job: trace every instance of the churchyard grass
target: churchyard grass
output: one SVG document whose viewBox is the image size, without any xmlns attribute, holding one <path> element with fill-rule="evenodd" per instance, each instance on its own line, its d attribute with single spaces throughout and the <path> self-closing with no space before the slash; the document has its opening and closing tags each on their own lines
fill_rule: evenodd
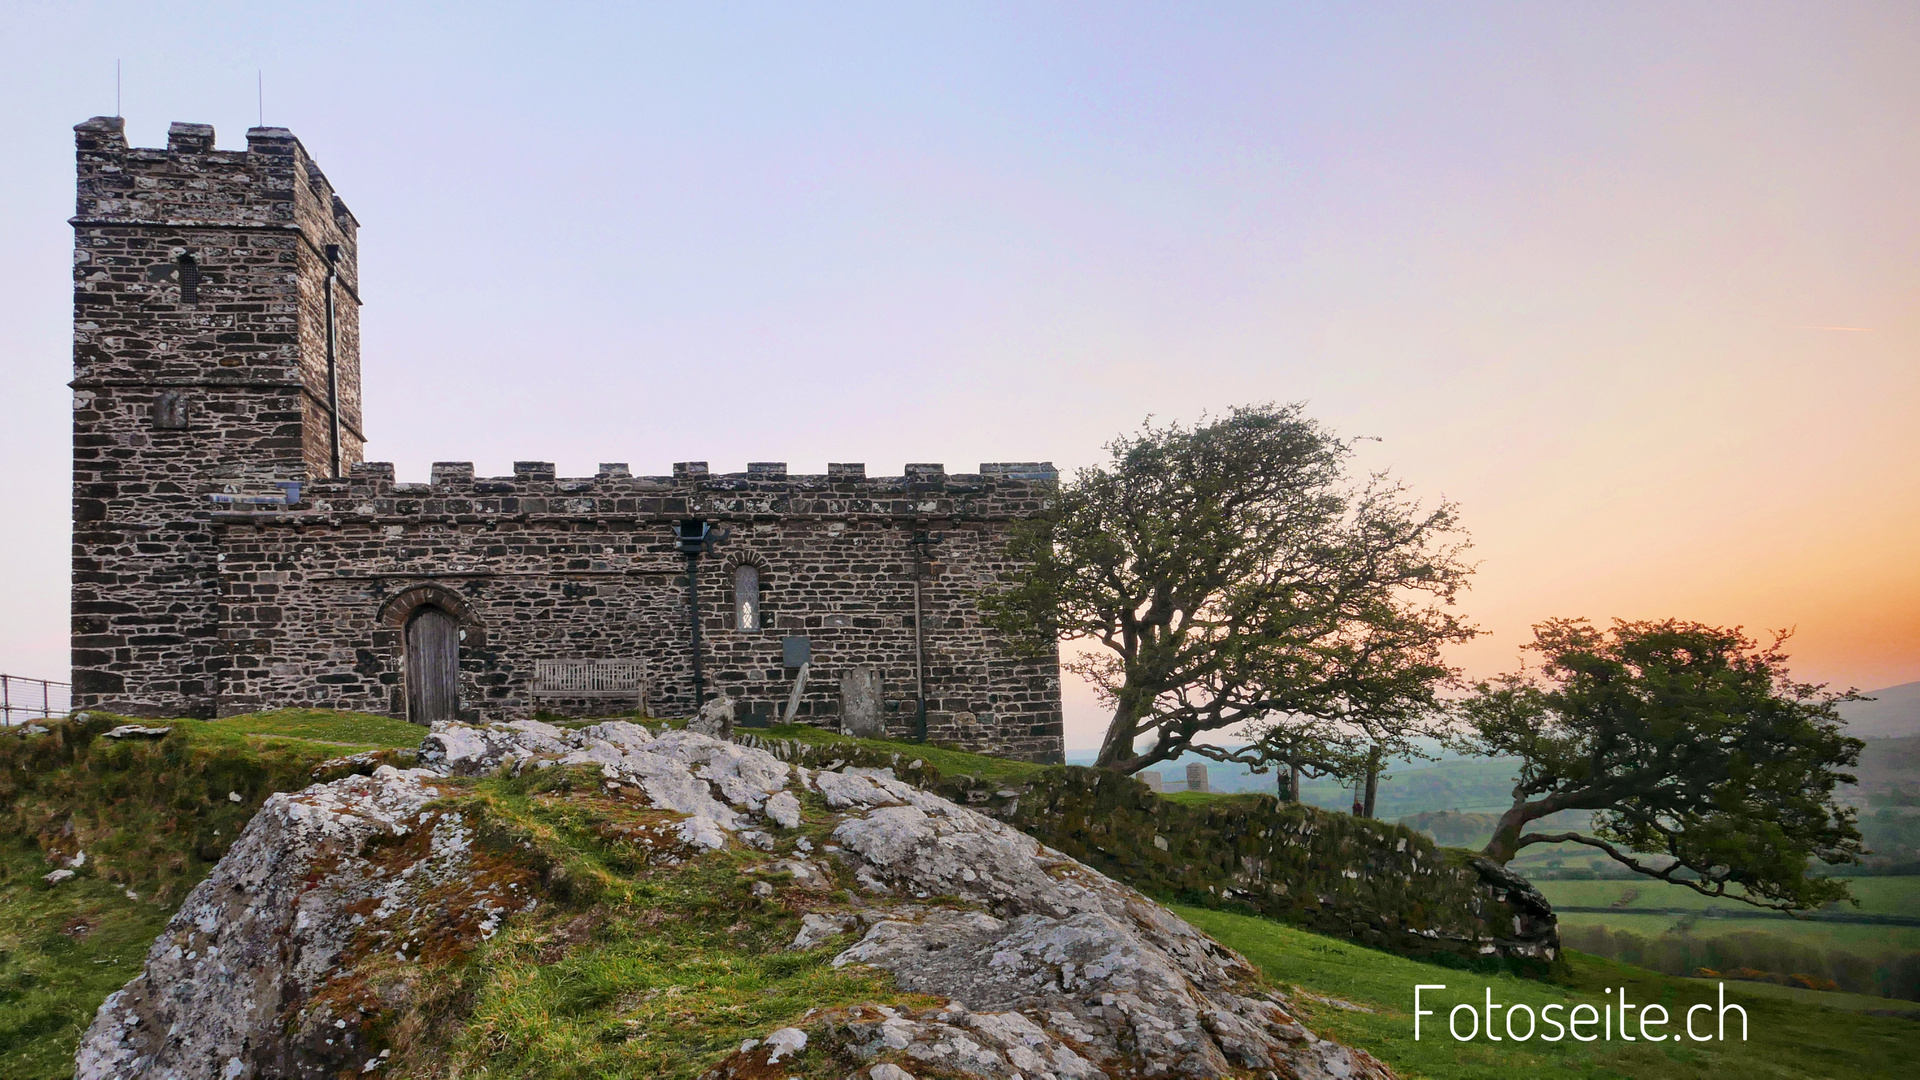
<svg viewBox="0 0 1920 1080">
<path fill-rule="evenodd" d="M 750 733 L 776 739 L 795 739 L 820 745 L 849 744 L 923 759 L 946 776 L 969 775 L 996 782 L 1011 782 L 1035 774 L 1049 766 L 972 753 L 938 745 L 855 738 L 822 729 L 797 724 L 775 726 L 765 729 L 755 729 Z"/>
</svg>

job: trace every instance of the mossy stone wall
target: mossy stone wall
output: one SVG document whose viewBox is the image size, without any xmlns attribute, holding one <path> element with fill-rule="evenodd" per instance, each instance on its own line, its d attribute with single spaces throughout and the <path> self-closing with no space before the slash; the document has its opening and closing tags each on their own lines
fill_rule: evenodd
<svg viewBox="0 0 1920 1080">
<path fill-rule="evenodd" d="M 1056 765 L 1016 782 L 993 782 L 966 775 L 947 775 L 905 754 L 843 746 L 741 736 L 791 762 L 817 768 L 849 765 L 892 768 L 900 778 L 996 817 L 1092 867 L 1158 898 L 1215 907 L 1235 907 L 1405 955 L 1544 972 L 1560 955 L 1556 921 L 1548 903 L 1525 880 L 1470 852 L 1440 848 L 1424 835 L 1404 827 L 1253 795 L 1190 805 L 1161 798 L 1137 780 L 1097 769 Z"/>
</svg>

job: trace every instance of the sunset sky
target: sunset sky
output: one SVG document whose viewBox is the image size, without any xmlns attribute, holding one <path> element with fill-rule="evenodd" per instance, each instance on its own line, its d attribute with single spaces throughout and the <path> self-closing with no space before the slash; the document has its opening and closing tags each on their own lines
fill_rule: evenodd
<svg viewBox="0 0 1920 1080">
<path fill-rule="evenodd" d="M 577 5 L 10 4 L 0 54 L 8 146 L 0 156 L 0 560 L 0 672 L 65 678 L 72 124 L 114 110 L 116 58 L 130 141 L 163 146 L 169 120 L 215 123 L 221 146 L 242 146 L 263 78 L 265 120 L 298 134 L 360 219 L 369 456 L 422 481 L 432 460 L 474 460 L 484 475 L 536 458 L 577 476 L 608 460 L 663 474 L 674 461 L 786 460 L 796 472 L 848 460 L 891 474 L 907 461 L 1051 460 L 1068 469 L 1098 461 L 1102 442 L 1151 416 L 1187 420 L 1246 401 L 1300 401 L 1422 494 L 1459 502 L 1481 566 L 1464 608 L 1489 633 L 1458 656 L 1475 675 L 1511 667 L 1530 623 L 1552 616 L 1685 617 L 1764 630 L 1793 626 L 1796 673 L 1866 689 L 1920 678 L 1920 4 L 1722 4 L 1178 5 L 682 5 L 649 14 Z M 1069 746 L 1098 741 L 1090 697 L 1070 693 Z"/>
</svg>

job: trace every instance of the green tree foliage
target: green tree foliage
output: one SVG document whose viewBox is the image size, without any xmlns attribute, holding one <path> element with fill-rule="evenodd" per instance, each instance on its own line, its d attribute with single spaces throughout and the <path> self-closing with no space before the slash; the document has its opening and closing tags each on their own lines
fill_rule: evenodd
<svg viewBox="0 0 1920 1080">
<path fill-rule="evenodd" d="M 1061 490 L 1051 514 L 1016 534 L 1012 553 L 1028 567 L 1003 593 L 983 599 L 989 622 L 1037 651 L 1083 640 L 1099 646 L 1070 658 L 1066 667 L 1090 681 L 1113 712 L 1097 764 L 1128 774 L 1187 751 L 1259 764 L 1285 760 L 1279 751 L 1335 764 L 1365 760 L 1350 744 L 1365 727 L 1392 733 L 1436 712 L 1435 688 L 1453 676 L 1439 650 L 1474 633 L 1449 608 L 1469 571 L 1453 505 L 1423 511 L 1386 477 L 1348 478 L 1351 446 L 1302 414 L 1300 405 L 1238 407 L 1224 418 L 1191 426 L 1150 427 L 1109 444 L 1109 464 L 1080 470 Z M 1194 742 L 1203 732 L 1261 721 L 1257 746 L 1235 753 Z"/>
<path fill-rule="evenodd" d="M 1855 863 L 1863 850 L 1852 811 L 1834 802 L 1834 788 L 1855 779 L 1840 770 L 1856 763 L 1863 743 L 1845 736 L 1835 704 L 1858 697 L 1791 680 L 1782 650 L 1785 634 L 1763 648 L 1740 631 L 1675 620 L 1616 623 L 1604 632 L 1577 618 L 1538 624 L 1530 649 L 1542 656 L 1541 668 L 1482 683 L 1460 706 L 1471 750 L 1522 759 L 1513 805 L 1502 816 L 1484 854 L 1503 864 L 1527 845 L 1570 841 L 1595 847 L 1634 871 L 1717 895 L 1784 910 L 1811 908 L 1849 896 L 1844 880 L 1808 876 L 1809 862 Z M 1562 810 L 1594 810 L 1595 834 L 1525 832 L 1530 822 Z"/>
</svg>

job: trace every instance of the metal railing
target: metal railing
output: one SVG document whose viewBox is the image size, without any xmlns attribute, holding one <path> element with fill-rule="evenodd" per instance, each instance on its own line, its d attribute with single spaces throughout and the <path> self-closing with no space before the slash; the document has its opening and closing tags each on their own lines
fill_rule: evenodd
<svg viewBox="0 0 1920 1080">
<path fill-rule="evenodd" d="M 26 719 L 66 717 L 71 709 L 70 683 L 0 674 L 0 724 L 11 726 L 16 723 L 16 714 L 23 723 Z"/>
</svg>

